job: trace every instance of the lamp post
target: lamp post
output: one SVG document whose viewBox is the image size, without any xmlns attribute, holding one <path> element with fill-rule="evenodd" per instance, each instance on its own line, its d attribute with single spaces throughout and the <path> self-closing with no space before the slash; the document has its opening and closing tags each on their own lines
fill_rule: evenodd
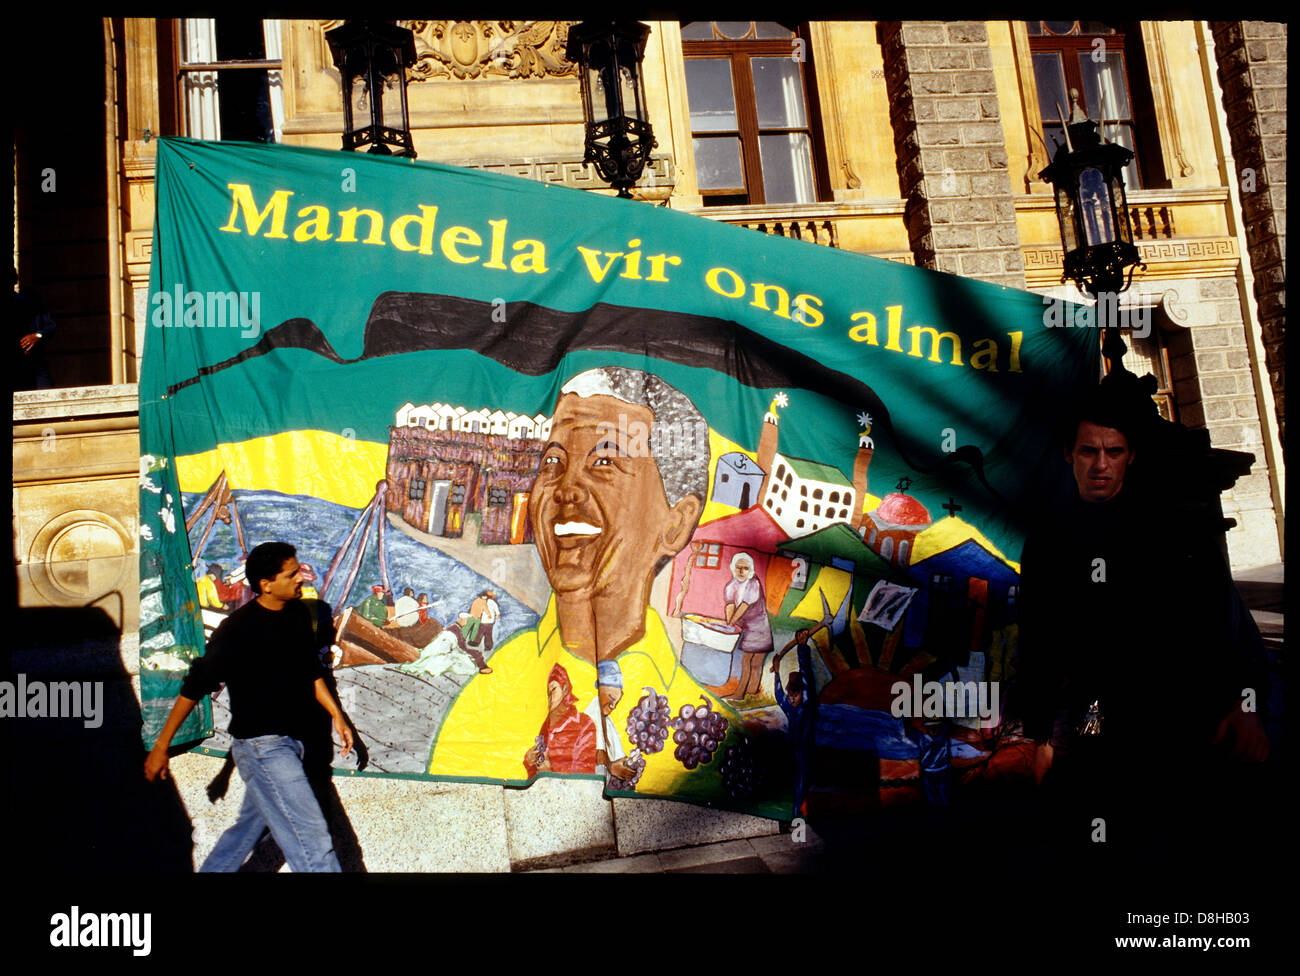
<svg viewBox="0 0 1300 976">
<path fill-rule="evenodd" d="M 1064 254 L 1064 273 L 1081 291 L 1097 298 L 1099 312 L 1114 311 L 1117 295 L 1128 288 L 1134 267 L 1141 264 L 1139 253 L 1133 242 L 1123 174 L 1124 167 L 1133 159 L 1133 152 L 1122 145 L 1105 141 L 1098 131 L 1098 123 L 1087 118 L 1078 105 L 1076 88 L 1071 90 L 1072 110 L 1069 124 L 1064 124 L 1065 144 L 1059 146 L 1051 163 L 1039 175 L 1052 184 Z M 1103 351 L 1111 369 L 1123 369 L 1122 358 L 1126 348 L 1113 321 L 1107 331 Z"/>
<path fill-rule="evenodd" d="M 341 73 L 344 110 L 343 150 L 356 150 L 368 145 L 370 153 L 401 156 L 416 159 L 412 135 L 409 128 L 405 69 L 416 61 L 413 32 L 391 21 L 349 20 L 325 34 L 335 64 Z M 394 89 L 399 97 L 395 100 L 388 93 Z"/>
<path fill-rule="evenodd" d="M 585 124 L 584 161 L 594 164 L 600 177 L 616 189 L 620 197 L 631 198 L 630 189 L 640 178 L 657 142 L 647 117 L 644 81 L 641 66 L 650 27 L 635 21 L 587 21 L 570 28 L 565 56 L 579 67 Z"/>
<path fill-rule="evenodd" d="M 1162 503 L 1182 516 L 1188 528 L 1202 526 L 1215 536 L 1226 561 L 1225 531 L 1236 523 L 1223 517 L 1220 494 L 1248 472 L 1255 456 L 1250 453 L 1211 447 L 1208 432 L 1162 419 L 1152 399 L 1158 384 L 1151 374 L 1139 378 L 1122 363 L 1126 348 L 1117 319 L 1118 295 L 1129 287 L 1135 266 L 1145 267 L 1133 242 L 1122 171 L 1135 154 L 1124 146 L 1103 140 L 1097 123 L 1087 118 L 1078 105 L 1077 90 L 1071 89 L 1072 111 L 1068 125 L 1058 107 L 1066 138 L 1040 176 L 1052 183 L 1064 255 L 1064 273 L 1082 292 L 1097 298 L 1096 315 L 1106 330 L 1102 350 L 1109 368 L 1100 385 L 1129 410 L 1143 436 L 1142 468 L 1161 488 Z"/>
</svg>

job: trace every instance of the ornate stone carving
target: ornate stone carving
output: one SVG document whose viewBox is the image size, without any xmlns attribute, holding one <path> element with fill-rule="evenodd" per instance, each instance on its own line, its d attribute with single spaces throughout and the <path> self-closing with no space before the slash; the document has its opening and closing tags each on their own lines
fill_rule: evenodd
<svg viewBox="0 0 1300 976">
<path fill-rule="evenodd" d="M 92 602 L 115 589 L 123 576 L 132 547 L 132 539 L 122 524 L 110 515 L 94 509 L 80 509 L 55 515 L 36 534 L 28 554 L 31 581 L 46 602 L 57 605 Z"/>
<path fill-rule="evenodd" d="M 479 159 L 450 161 L 451 165 L 487 172 L 514 176 L 581 189 L 603 190 L 609 187 L 597 177 L 595 169 L 580 159 L 487 160 Z M 643 190 L 661 188 L 670 192 L 675 182 L 673 161 L 667 154 L 651 157 L 646 166 L 646 173 L 638 187 Z"/>
<path fill-rule="evenodd" d="M 423 81 L 436 78 L 473 79 L 491 77 L 518 78 L 572 77 L 577 75 L 577 67 L 565 58 L 568 30 L 576 21 L 413 21 L 399 22 L 414 31 L 417 61 L 408 73 L 413 81 Z"/>
</svg>

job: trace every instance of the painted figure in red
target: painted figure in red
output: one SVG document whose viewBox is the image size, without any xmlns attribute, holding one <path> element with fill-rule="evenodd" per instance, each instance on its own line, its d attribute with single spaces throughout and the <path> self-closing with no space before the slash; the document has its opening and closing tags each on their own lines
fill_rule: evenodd
<svg viewBox="0 0 1300 976">
<path fill-rule="evenodd" d="M 523 763 L 530 777 L 545 771 L 565 773 L 594 773 L 596 764 L 596 727 L 591 717 L 576 710 L 577 697 L 573 694 L 571 680 L 565 668 L 556 663 L 548 677 L 547 690 L 549 710 L 534 745 L 524 756 Z"/>
</svg>

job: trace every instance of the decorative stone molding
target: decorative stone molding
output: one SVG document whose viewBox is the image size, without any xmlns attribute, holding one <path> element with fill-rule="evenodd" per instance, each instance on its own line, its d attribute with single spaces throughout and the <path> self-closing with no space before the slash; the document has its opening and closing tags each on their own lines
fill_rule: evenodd
<svg viewBox="0 0 1300 976">
<path fill-rule="evenodd" d="M 44 599 L 51 604 L 83 605 L 115 590 L 126 569 L 127 558 L 136 549 L 133 536 L 117 519 L 99 510 L 80 509 L 58 514 L 49 520 L 35 535 L 25 561 L 28 566 L 42 566 L 44 571 L 31 574 L 31 580 Z"/>
<path fill-rule="evenodd" d="M 1209 326 L 1218 324 L 1217 308 L 1211 303 L 1196 300 L 1194 290 L 1192 300 L 1184 302 L 1178 290 L 1170 288 L 1163 290 L 1154 306 L 1164 313 L 1168 322 L 1181 328 L 1189 328 L 1195 326 Z"/>
<path fill-rule="evenodd" d="M 141 264 L 148 266 L 152 256 L 152 228 L 145 230 L 128 231 L 125 237 L 125 246 L 126 260 L 129 266 Z"/>
<path fill-rule="evenodd" d="M 1020 91 L 1024 108 L 1023 118 L 1025 134 L 1029 149 L 1025 162 L 1026 168 L 1022 178 L 1026 188 L 1032 190 L 1034 182 L 1044 186 L 1050 185 L 1038 175 L 1049 165 L 1047 150 L 1042 138 L 1041 125 L 1041 107 L 1038 97 L 1027 25 L 1024 21 L 1011 21 L 1011 37 Z"/>
<path fill-rule="evenodd" d="M 89 416 L 134 415 L 138 413 L 138 386 L 134 382 L 126 384 L 60 388 L 34 391 L 22 391 L 13 393 L 13 420 L 15 424 L 67 420 Z"/>
<path fill-rule="evenodd" d="M 1166 44 L 1161 23 L 1157 21 L 1146 21 L 1141 24 L 1142 37 L 1151 84 L 1151 92 L 1161 144 L 1177 166 L 1166 165 L 1167 174 L 1172 180 L 1193 175 L 1194 170 L 1184 149 L 1177 113 L 1173 104 L 1171 85 L 1171 74 L 1166 53 Z"/>
<path fill-rule="evenodd" d="M 841 79 L 835 64 L 831 34 L 825 22 L 814 22 L 809 25 L 816 63 L 823 68 L 817 73 L 826 79 L 819 86 L 819 91 L 825 91 L 824 99 L 829 103 L 829 112 L 823 114 L 830 117 L 831 125 L 825 127 L 824 133 L 827 151 L 832 161 L 832 167 L 844 180 L 845 187 L 850 190 L 860 190 L 862 183 L 845 151 L 846 142 L 843 132 L 843 113 L 840 106 L 838 86 Z"/>
<path fill-rule="evenodd" d="M 600 180 L 594 169 L 580 159 L 554 160 L 528 160 L 472 159 L 445 161 L 450 165 L 492 173 L 521 177 L 541 182 L 561 185 L 577 189 L 592 190 L 609 189 L 608 185 Z M 647 166 L 647 174 L 635 189 L 663 188 L 671 191 L 675 176 L 672 159 L 668 155 L 652 156 Z"/>
<path fill-rule="evenodd" d="M 1235 237 L 1214 237 L 1173 240 L 1135 241 L 1141 260 L 1149 266 L 1146 272 L 1137 271 L 1134 280 L 1135 288 L 1143 276 L 1173 279 L 1225 276 L 1234 273 L 1240 262 L 1240 255 Z M 1032 289 L 1046 284 L 1059 282 L 1062 270 L 1063 254 L 1061 246 L 1022 247 L 1027 282 Z"/>
<path fill-rule="evenodd" d="M 492 77 L 511 78 L 577 77 L 577 66 L 565 59 L 568 30 L 576 21 L 413 21 L 398 22 L 414 31 L 417 61 L 408 71 L 412 81 L 422 81 L 441 78 L 461 80 Z"/>
</svg>

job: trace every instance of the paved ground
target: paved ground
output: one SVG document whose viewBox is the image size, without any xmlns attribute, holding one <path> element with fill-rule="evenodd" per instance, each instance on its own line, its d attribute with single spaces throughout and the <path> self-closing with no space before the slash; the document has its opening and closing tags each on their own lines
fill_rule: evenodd
<svg viewBox="0 0 1300 976">
<path fill-rule="evenodd" d="M 772 874 L 815 873 L 823 870 L 826 853 L 824 842 L 810 829 L 805 828 L 798 840 L 790 833 L 697 846 L 577 864 L 562 868 L 550 868 L 526 873 L 617 874 L 632 873 L 678 874 L 683 873 L 739 874 Z"/>
</svg>

